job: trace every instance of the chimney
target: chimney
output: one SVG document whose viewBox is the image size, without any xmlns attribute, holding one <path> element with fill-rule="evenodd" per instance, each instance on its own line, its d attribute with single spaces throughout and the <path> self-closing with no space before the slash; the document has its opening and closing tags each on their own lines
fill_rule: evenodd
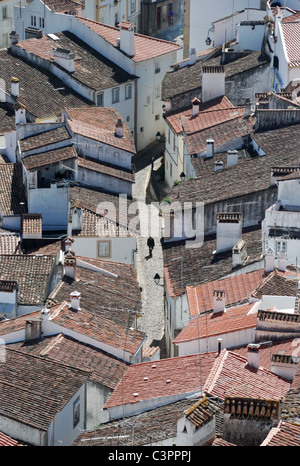
<svg viewBox="0 0 300 466">
<path fill-rule="evenodd" d="M 206 67 L 202 67 L 202 94 L 201 101 L 206 102 L 211 100 L 225 95 L 225 68 L 222 66 L 208 66 Z"/>
<path fill-rule="evenodd" d="M 80 310 L 80 301 L 81 293 L 80 293 L 76 291 L 72 291 L 74 292 L 70 293 L 70 308 L 77 311 Z"/>
<path fill-rule="evenodd" d="M 132 57 L 136 54 L 135 45 L 135 41 L 134 30 L 135 26 L 133 23 L 127 22 L 121 22 L 119 23 L 120 31 L 120 50 L 122 51 L 130 57 Z"/>
<path fill-rule="evenodd" d="M 232 249 L 238 242 L 242 237 L 242 217 L 241 213 L 237 212 L 217 213 L 216 239 L 216 253 Z"/>
<path fill-rule="evenodd" d="M 249 98 L 246 98 L 246 100 L 244 106 L 244 117 L 248 119 L 251 114 L 251 103 Z"/>
<path fill-rule="evenodd" d="M 212 139 L 207 139 L 206 142 L 206 158 L 212 158 L 214 155 L 214 140 Z"/>
<path fill-rule="evenodd" d="M 272 272 L 274 269 L 274 251 L 272 248 L 268 248 L 268 249 L 265 255 L 265 269 L 266 273 Z"/>
<path fill-rule="evenodd" d="M 123 123 L 121 119 L 118 119 L 116 124 L 115 131 L 115 136 L 121 138 L 123 137 Z"/>
<path fill-rule="evenodd" d="M 282 252 L 278 253 L 278 262 L 277 266 L 278 270 L 285 272 L 286 271 L 287 261 L 287 254 L 285 252 Z"/>
<path fill-rule="evenodd" d="M 14 44 L 18 43 L 19 38 L 19 34 L 15 31 L 12 31 L 10 34 L 10 47 Z"/>
<path fill-rule="evenodd" d="M 291 355 L 277 354 L 273 354 L 271 362 L 271 372 L 279 376 L 289 380 L 293 381 L 296 372 L 299 365 L 300 359 L 299 357 Z"/>
<path fill-rule="evenodd" d="M 189 61 L 189 65 L 194 65 L 196 62 L 196 50 L 195 48 L 191 48 L 190 52 Z"/>
<path fill-rule="evenodd" d="M 225 311 L 226 298 L 226 294 L 225 290 L 214 290 L 213 293 L 213 313 L 220 313 Z"/>
<path fill-rule="evenodd" d="M 223 169 L 223 162 L 221 161 L 215 161 L 215 171 L 219 171 Z"/>
<path fill-rule="evenodd" d="M 15 125 L 21 124 L 25 124 L 27 122 L 26 117 L 26 110 L 22 104 L 16 103 L 15 107 L 14 105 L 15 113 Z"/>
<path fill-rule="evenodd" d="M 238 163 L 238 151 L 236 150 L 228 150 L 227 153 L 227 167 L 230 167 Z"/>
<path fill-rule="evenodd" d="M 25 329 L 25 341 L 29 341 L 36 340 L 40 339 L 42 334 L 41 328 L 41 319 L 29 319 L 31 320 L 26 320 Z"/>
<path fill-rule="evenodd" d="M 64 243 L 65 247 L 65 251 L 67 252 L 70 251 L 71 247 L 74 242 L 73 237 L 72 239 L 69 235 L 65 240 Z"/>
<path fill-rule="evenodd" d="M 247 254 L 247 250 L 245 241 L 241 238 L 232 249 L 232 268 L 238 267 L 244 264 L 248 256 Z"/>
<path fill-rule="evenodd" d="M 75 71 L 75 64 L 74 60 L 75 58 L 75 54 L 70 52 L 70 50 L 61 48 L 57 48 L 53 50 L 54 62 L 55 63 L 59 65 L 67 71 L 71 73 Z"/>
<path fill-rule="evenodd" d="M 218 338 L 218 354 L 220 355 L 222 348 L 222 338 Z"/>
<path fill-rule="evenodd" d="M 260 364 L 260 345 L 251 343 L 252 344 L 248 344 L 247 349 L 247 354 L 248 364 L 252 367 L 256 369 L 258 369 Z"/>
<path fill-rule="evenodd" d="M 11 95 L 14 97 L 18 97 L 19 95 L 19 79 L 16 77 L 12 77 L 11 80 Z"/>
<path fill-rule="evenodd" d="M 195 117 L 199 114 L 200 100 L 198 98 L 194 98 L 193 100 L 192 98 L 192 105 L 193 117 Z"/>
<path fill-rule="evenodd" d="M 74 280 L 76 279 L 76 260 L 75 253 L 71 250 L 69 249 L 67 253 L 65 254 L 64 263 L 64 275 Z"/>
</svg>

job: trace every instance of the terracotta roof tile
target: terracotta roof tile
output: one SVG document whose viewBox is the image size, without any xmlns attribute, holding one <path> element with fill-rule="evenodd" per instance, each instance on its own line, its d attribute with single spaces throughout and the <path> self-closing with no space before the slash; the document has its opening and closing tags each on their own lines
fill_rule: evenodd
<svg viewBox="0 0 300 466">
<path fill-rule="evenodd" d="M 136 54 L 132 59 L 134 62 L 138 62 L 159 57 L 167 53 L 178 51 L 181 47 L 173 42 L 155 38 L 135 33 L 134 38 Z M 102 37 L 113 46 L 116 47 L 116 42 L 120 35 L 120 30 L 118 27 L 114 27 L 85 18 L 77 16 L 77 19 L 97 34 Z"/>
<path fill-rule="evenodd" d="M 77 158 L 77 153 L 74 146 L 68 146 L 51 150 L 49 150 L 32 155 L 29 155 L 23 158 L 22 161 L 23 164 L 27 170 L 34 170 L 38 168 L 47 166 L 60 163 L 59 162 L 73 159 Z"/>
<path fill-rule="evenodd" d="M 0 254 L 21 254 L 22 252 L 20 245 L 20 239 L 18 235 L 17 234 L 9 233 L 0 233 Z"/>
<path fill-rule="evenodd" d="M 22 221 L 22 233 L 23 235 L 32 234 L 37 234 L 41 235 L 42 233 L 42 215 L 40 214 L 34 214 L 31 213 L 27 214 L 23 214 Z"/>
<path fill-rule="evenodd" d="M 104 406 L 105 409 L 117 406 L 135 403 L 146 400 L 155 400 L 157 405 L 159 397 L 176 396 L 203 390 L 207 395 L 214 396 L 224 400 L 226 396 L 243 396 L 279 400 L 286 394 L 290 387 L 290 383 L 261 367 L 255 370 L 247 364 L 247 358 L 242 357 L 231 351 L 224 350 L 219 354 L 213 352 L 173 358 L 133 365 L 129 367 Z"/>
<path fill-rule="evenodd" d="M 230 277 L 220 280 L 204 283 L 194 287 L 187 287 L 186 291 L 188 300 L 190 314 L 191 318 L 203 312 L 213 309 L 213 291 L 216 289 L 224 289 L 226 292 L 226 306 L 231 305 L 238 304 L 242 301 L 249 298 L 251 293 L 261 282 L 265 276 L 265 272 L 263 268 L 255 271 Z"/>
<path fill-rule="evenodd" d="M 74 396 L 83 385 L 87 379 L 88 373 L 60 363 L 27 354 L 6 347 L 5 354 L 6 359 L 5 364 L 0 364 L 0 387 L 1 391 L 0 408 L 1 416 L 10 418 L 20 423 L 39 429 L 43 431 L 47 431 L 55 415 L 63 409 L 68 401 Z"/>
<path fill-rule="evenodd" d="M 39 148 L 40 149 L 46 146 L 54 144 L 71 139 L 71 137 L 68 131 L 65 126 L 59 126 L 59 127 L 33 135 L 27 137 L 20 140 L 20 145 L 22 152 L 24 152 Z"/>
<path fill-rule="evenodd" d="M 291 67 L 300 67 L 300 54 L 299 50 L 300 44 L 300 21 L 292 21 L 290 22 L 286 22 L 282 23 L 283 37 L 286 49 L 288 60 L 290 62 L 287 64 Z"/>
<path fill-rule="evenodd" d="M 7 255 L 0 255 L 0 280 L 13 280 L 18 282 L 18 300 L 19 304 L 30 305 L 42 305 L 48 296 L 48 290 L 55 264 L 55 258 L 51 256 L 38 256 L 21 254 Z"/>
<path fill-rule="evenodd" d="M 82 306 L 96 314 L 100 318 L 111 319 L 119 325 L 128 325 L 129 320 L 130 326 L 135 314 L 141 313 L 141 293 L 135 271 L 132 265 L 97 259 L 84 258 L 76 256 L 87 263 L 116 275 L 116 277 L 78 266 L 76 270 L 76 280 L 65 278 L 58 284 L 49 297 L 49 303 L 59 303 L 63 301 L 69 300 L 70 294 L 75 289 L 81 293 L 81 298 Z"/>
<path fill-rule="evenodd" d="M 20 446 L 21 444 L 16 440 L 8 436 L 1 432 L 0 433 L 0 446 Z"/>
<path fill-rule="evenodd" d="M 253 304 L 246 304 L 226 309 L 226 311 L 222 313 L 211 313 L 198 316 L 191 320 L 189 322 L 177 336 L 173 341 L 174 344 L 178 344 L 194 340 L 236 332 L 246 330 L 250 328 L 256 328 L 257 320 L 257 312 L 254 310 L 257 305 Z"/>
<path fill-rule="evenodd" d="M 281 447 L 288 446 L 290 447 L 295 446 L 299 446 L 300 429 L 300 425 L 287 422 L 281 422 L 277 427 L 273 427 L 270 431 L 266 438 L 262 443 L 261 446 L 266 446 Z"/>
<path fill-rule="evenodd" d="M 23 183 L 22 174 L 22 167 L 20 163 L 0 163 L 0 211 L 3 216 L 20 215 L 27 211 L 26 203 L 27 205 L 25 191 Z"/>
<path fill-rule="evenodd" d="M 72 366 L 76 368 L 90 372 L 89 379 L 97 382 L 113 390 L 121 377 L 127 368 L 127 364 L 104 352 L 96 348 L 73 339 L 71 337 L 61 334 L 44 338 L 38 341 L 13 343 L 8 346 L 10 347 L 25 352 L 50 359 L 58 362 Z"/>
<path fill-rule="evenodd" d="M 74 62 L 75 66 L 75 70 L 72 74 L 72 78 L 94 90 L 102 90 L 118 86 L 123 83 L 132 81 L 135 77 L 131 75 L 121 68 L 117 63 L 113 63 L 77 37 L 69 31 L 54 33 L 59 40 L 54 41 L 46 35 L 41 38 L 19 41 L 16 46 L 27 51 L 29 53 L 48 61 L 53 65 L 54 61 L 53 49 L 58 47 L 68 50 L 75 55 Z"/>
<path fill-rule="evenodd" d="M 84 158 L 80 156 L 78 159 L 78 166 L 84 169 L 96 172 L 112 177 L 120 179 L 126 181 L 130 183 L 135 183 L 135 177 L 134 173 L 124 169 L 120 167 L 110 166 L 99 162 L 92 159 Z"/>
<path fill-rule="evenodd" d="M 82 6 L 82 3 L 71 0 L 43 0 L 43 2 L 47 7 L 51 9 L 51 11 L 64 11 L 69 10 L 76 9 L 80 7 L 81 10 Z"/>
<path fill-rule="evenodd" d="M 114 108 L 97 107 L 83 110 L 82 109 L 70 108 L 66 109 L 67 115 L 67 123 L 71 131 L 82 136 L 119 148 L 134 154 L 136 153 L 133 136 L 128 126 L 120 116 L 119 112 Z M 116 124 L 119 119 L 123 122 L 123 137 L 119 137 L 115 135 Z"/>
</svg>

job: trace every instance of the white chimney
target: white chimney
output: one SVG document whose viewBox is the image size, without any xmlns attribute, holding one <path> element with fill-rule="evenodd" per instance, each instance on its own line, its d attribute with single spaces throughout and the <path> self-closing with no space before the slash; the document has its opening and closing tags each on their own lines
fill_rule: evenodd
<svg viewBox="0 0 300 466">
<path fill-rule="evenodd" d="M 59 65 L 70 73 L 75 71 L 75 64 L 74 60 L 75 58 L 75 54 L 70 52 L 70 50 L 61 48 L 57 48 L 53 50 L 54 62 L 55 63 Z"/>
<path fill-rule="evenodd" d="M 245 241 L 241 238 L 232 249 L 232 267 L 238 267 L 244 264 L 248 256 L 247 254 L 247 250 Z"/>
<path fill-rule="evenodd" d="M 71 247 L 74 242 L 73 238 L 72 238 L 69 236 L 65 239 L 64 243 L 65 247 L 65 251 L 68 252 L 71 248 Z"/>
<path fill-rule="evenodd" d="M 256 369 L 258 369 L 260 364 L 260 345 L 251 343 L 252 344 L 248 344 L 247 349 L 248 350 L 247 353 L 248 364 L 252 367 Z"/>
<path fill-rule="evenodd" d="M 189 65 L 194 65 L 196 62 L 196 50 L 195 48 L 191 48 L 190 52 L 189 61 Z"/>
<path fill-rule="evenodd" d="M 202 67 L 202 99 L 201 97 L 202 102 L 206 102 L 211 100 L 225 95 L 225 68 L 222 66 L 209 66 L 205 67 Z"/>
<path fill-rule="evenodd" d="M 281 271 L 286 271 L 287 261 L 287 254 L 285 252 L 281 252 L 279 253 L 278 254 L 278 261 L 277 268 Z"/>
<path fill-rule="evenodd" d="M 237 164 L 238 160 L 238 151 L 236 150 L 228 150 L 227 153 L 227 167 L 230 167 L 236 164 Z"/>
<path fill-rule="evenodd" d="M 223 169 L 223 162 L 221 161 L 215 161 L 215 171 L 219 171 Z"/>
<path fill-rule="evenodd" d="M 120 49 L 130 57 L 132 57 L 136 54 L 135 45 L 135 37 L 134 32 L 135 26 L 133 23 L 127 22 L 121 22 L 119 23 L 120 31 Z"/>
<path fill-rule="evenodd" d="M 18 97 L 19 95 L 19 79 L 16 77 L 12 77 L 11 80 L 11 95 L 14 97 Z"/>
<path fill-rule="evenodd" d="M 73 251 L 69 250 L 65 255 L 64 262 L 64 275 L 74 280 L 76 279 L 76 259 L 75 254 Z"/>
<path fill-rule="evenodd" d="M 19 105 L 18 102 L 15 106 L 15 125 L 21 124 L 25 124 L 27 122 L 26 117 L 26 109 L 22 106 L 24 105 Z"/>
<path fill-rule="evenodd" d="M 200 103 L 201 103 L 199 99 L 198 98 L 194 98 L 193 100 L 192 98 L 192 105 L 193 117 L 196 117 L 199 113 Z"/>
<path fill-rule="evenodd" d="M 118 119 L 117 124 L 116 122 L 115 132 L 115 136 L 121 138 L 123 137 L 123 123 L 121 119 Z"/>
<path fill-rule="evenodd" d="M 265 255 L 265 269 L 266 273 L 272 272 L 274 269 L 274 251 L 272 248 L 268 248 Z"/>
<path fill-rule="evenodd" d="M 217 214 L 216 239 L 216 252 L 225 251 L 233 248 L 238 242 L 242 237 L 242 217 L 241 213 L 237 212 L 227 212 Z"/>
<path fill-rule="evenodd" d="M 214 155 L 214 140 L 212 139 L 207 139 L 206 142 L 206 158 L 212 158 Z"/>
<path fill-rule="evenodd" d="M 74 292 L 70 293 L 70 308 L 77 311 L 80 310 L 80 303 L 81 293 L 80 293 L 76 291 L 72 291 Z"/>
<path fill-rule="evenodd" d="M 225 290 L 214 290 L 213 295 L 213 313 L 217 313 L 224 312 L 225 310 L 226 298 L 226 294 Z"/>
<path fill-rule="evenodd" d="M 271 362 L 271 372 L 279 376 L 292 381 L 293 380 L 298 367 L 299 366 L 300 358 L 296 356 L 291 355 L 277 354 L 273 354 Z"/>
</svg>

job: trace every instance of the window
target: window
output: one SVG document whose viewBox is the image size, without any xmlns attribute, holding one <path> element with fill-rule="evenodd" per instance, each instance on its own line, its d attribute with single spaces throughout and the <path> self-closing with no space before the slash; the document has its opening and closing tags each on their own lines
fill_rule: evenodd
<svg viewBox="0 0 300 466">
<path fill-rule="evenodd" d="M 155 119 L 156 121 L 160 119 L 160 114 L 156 114 L 155 117 Z"/>
<path fill-rule="evenodd" d="M 31 26 L 36 26 L 36 16 L 31 16 Z"/>
<path fill-rule="evenodd" d="M 80 420 L 80 399 L 79 397 L 74 401 L 73 406 L 73 428 L 75 428 L 79 422 Z"/>
<path fill-rule="evenodd" d="M 147 96 L 146 99 L 146 106 L 150 106 L 151 104 L 151 96 Z"/>
<path fill-rule="evenodd" d="M 111 242 L 109 241 L 104 241 L 100 240 L 99 242 L 98 240 L 98 257 L 110 257 L 111 255 Z"/>
<path fill-rule="evenodd" d="M 96 99 L 96 103 L 97 107 L 103 107 L 104 105 L 104 97 L 102 92 L 100 92 L 99 94 L 98 92 Z"/>
<path fill-rule="evenodd" d="M 112 90 L 112 103 L 116 103 L 120 101 L 120 89 L 118 88 L 116 88 Z"/>
<path fill-rule="evenodd" d="M 160 97 L 160 85 L 157 85 L 155 88 L 155 98 L 159 99 Z"/>
<path fill-rule="evenodd" d="M 3 20 L 7 19 L 7 8 L 8 7 L 4 6 L 2 8 L 2 18 Z"/>
<path fill-rule="evenodd" d="M 160 66 L 159 62 L 155 62 L 155 72 L 156 74 L 160 72 Z"/>
<path fill-rule="evenodd" d="M 281 253 L 286 253 L 287 251 L 287 245 L 286 241 L 277 241 L 276 244 L 276 253 L 277 255 Z"/>
<path fill-rule="evenodd" d="M 127 100 L 132 98 L 132 86 L 133 85 L 129 84 L 125 86 L 125 99 Z"/>
<path fill-rule="evenodd" d="M 45 22 L 44 18 L 41 18 L 40 16 L 39 21 L 39 26 L 40 28 L 44 28 L 45 26 Z"/>
</svg>

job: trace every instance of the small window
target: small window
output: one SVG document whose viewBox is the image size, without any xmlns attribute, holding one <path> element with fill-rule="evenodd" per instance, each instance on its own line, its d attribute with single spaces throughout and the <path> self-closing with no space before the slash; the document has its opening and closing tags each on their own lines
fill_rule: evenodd
<svg viewBox="0 0 300 466">
<path fill-rule="evenodd" d="M 133 85 L 129 84 L 125 86 L 125 99 L 127 100 L 132 98 L 132 86 Z"/>
<path fill-rule="evenodd" d="M 44 28 L 45 25 L 44 18 L 41 18 L 40 16 L 39 21 L 39 26 L 40 28 Z"/>
<path fill-rule="evenodd" d="M 131 0 L 131 14 L 135 13 L 136 11 L 136 0 Z"/>
<path fill-rule="evenodd" d="M 120 100 L 120 89 L 118 88 L 116 88 L 112 90 L 112 103 L 118 103 Z"/>
<path fill-rule="evenodd" d="M 36 16 L 31 16 L 31 26 L 36 26 Z"/>
<path fill-rule="evenodd" d="M 80 399 L 79 397 L 74 401 L 73 406 L 73 428 L 75 428 L 78 424 L 80 421 Z"/>
<path fill-rule="evenodd" d="M 155 118 L 156 121 L 160 119 L 160 115 L 158 113 L 157 115 L 156 113 Z"/>
<path fill-rule="evenodd" d="M 96 103 L 97 107 L 103 107 L 104 105 L 104 97 L 102 92 L 100 92 L 99 94 L 98 92 L 96 99 Z"/>
<path fill-rule="evenodd" d="M 155 62 L 155 74 L 160 73 L 160 66 L 159 62 Z"/>
<path fill-rule="evenodd" d="M 4 6 L 2 8 L 2 19 L 5 20 L 7 19 L 7 8 L 8 7 Z"/>
<path fill-rule="evenodd" d="M 281 253 L 286 253 L 287 251 L 287 245 L 286 241 L 277 241 L 276 244 L 276 249 L 277 255 Z"/>
<path fill-rule="evenodd" d="M 109 241 L 98 241 L 98 257 L 110 257 L 111 255 L 111 242 Z"/>
</svg>

